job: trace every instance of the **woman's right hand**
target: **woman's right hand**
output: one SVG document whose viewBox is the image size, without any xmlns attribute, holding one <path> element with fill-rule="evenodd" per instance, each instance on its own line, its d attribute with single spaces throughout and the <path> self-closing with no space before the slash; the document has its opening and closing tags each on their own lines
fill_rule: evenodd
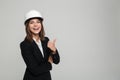
<svg viewBox="0 0 120 80">
<path fill-rule="evenodd" d="M 53 62 L 53 60 L 51 56 L 49 56 L 48 61 L 49 62 L 52 64 Z"/>
</svg>

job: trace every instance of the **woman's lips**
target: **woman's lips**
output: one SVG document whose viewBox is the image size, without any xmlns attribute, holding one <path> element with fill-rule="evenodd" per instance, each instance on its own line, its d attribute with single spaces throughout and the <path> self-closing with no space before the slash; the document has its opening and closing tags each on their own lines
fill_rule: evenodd
<svg viewBox="0 0 120 80">
<path fill-rule="evenodd" d="M 33 28 L 33 30 L 39 30 L 39 28 Z"/>
</svg>

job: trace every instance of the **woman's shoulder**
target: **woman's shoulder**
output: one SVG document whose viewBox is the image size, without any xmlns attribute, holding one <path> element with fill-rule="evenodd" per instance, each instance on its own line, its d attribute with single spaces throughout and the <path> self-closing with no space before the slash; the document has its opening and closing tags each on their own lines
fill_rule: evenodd
<svg viewBox="0 0 120 80">
<path fill-rule="evenodd" d="M 31 44 L 32 43 L 27 40 L 22 40 L 24 41 L 20 42 L 20 46 L 30 46 Z"/>
<path fill-rule="evenodd" d="M 49 38 L 45 36 L 43 40 L 42 41 L 43 43 L 47 43 L 49 40 Z"/>
<path fill-rule="evenodd" d="M 20 47 L 21 51 L 33 51 L 33 47 L 32 47 L 31 43 L 25 40 L 20 43 Z M 23 52 L 22 54 L 24 54 Z"/>
<path fill-rule="evenodd" d="M 50 41 L 49 40 L 49 39 L 46 35 L 44 38 L 44 40 Z"/>
<path fill-rule="evenodd" d="M 45 36 L 43 41 L 46 42 L 50 41 L 48 40 L 50 39 L 46 36 Z"/>
</svg>

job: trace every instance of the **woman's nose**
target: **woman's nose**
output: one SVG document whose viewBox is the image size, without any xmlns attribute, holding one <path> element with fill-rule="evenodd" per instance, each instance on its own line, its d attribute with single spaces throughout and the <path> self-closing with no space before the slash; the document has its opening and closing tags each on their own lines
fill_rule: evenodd
<svg viewBox="0 0 120 80">
<path fill-rule="evenodd" d="M 39 23 L 34 23 L 35 28 L 38 24 Z"/>
</svg>

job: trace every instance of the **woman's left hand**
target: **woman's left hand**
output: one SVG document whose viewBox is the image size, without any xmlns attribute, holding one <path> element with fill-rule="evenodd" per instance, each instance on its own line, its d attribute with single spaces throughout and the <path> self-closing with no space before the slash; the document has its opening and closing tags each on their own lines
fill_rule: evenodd
<svg viewBox="0 0 120 80">
<path fill-rule="evenodd" d="M 55 44 L 56 40 L 57 39 L 52 40 L 54 41 L 48 41 L 47 47 L 50 48 L 54 53 L 56 50 Z"/>
<path fill-rule="evenodd" d="M 49 56 L 48 61 L 49 62 L 52 64 L 53 62 L 53 60 L 51 56 Z"/>
</svg>

